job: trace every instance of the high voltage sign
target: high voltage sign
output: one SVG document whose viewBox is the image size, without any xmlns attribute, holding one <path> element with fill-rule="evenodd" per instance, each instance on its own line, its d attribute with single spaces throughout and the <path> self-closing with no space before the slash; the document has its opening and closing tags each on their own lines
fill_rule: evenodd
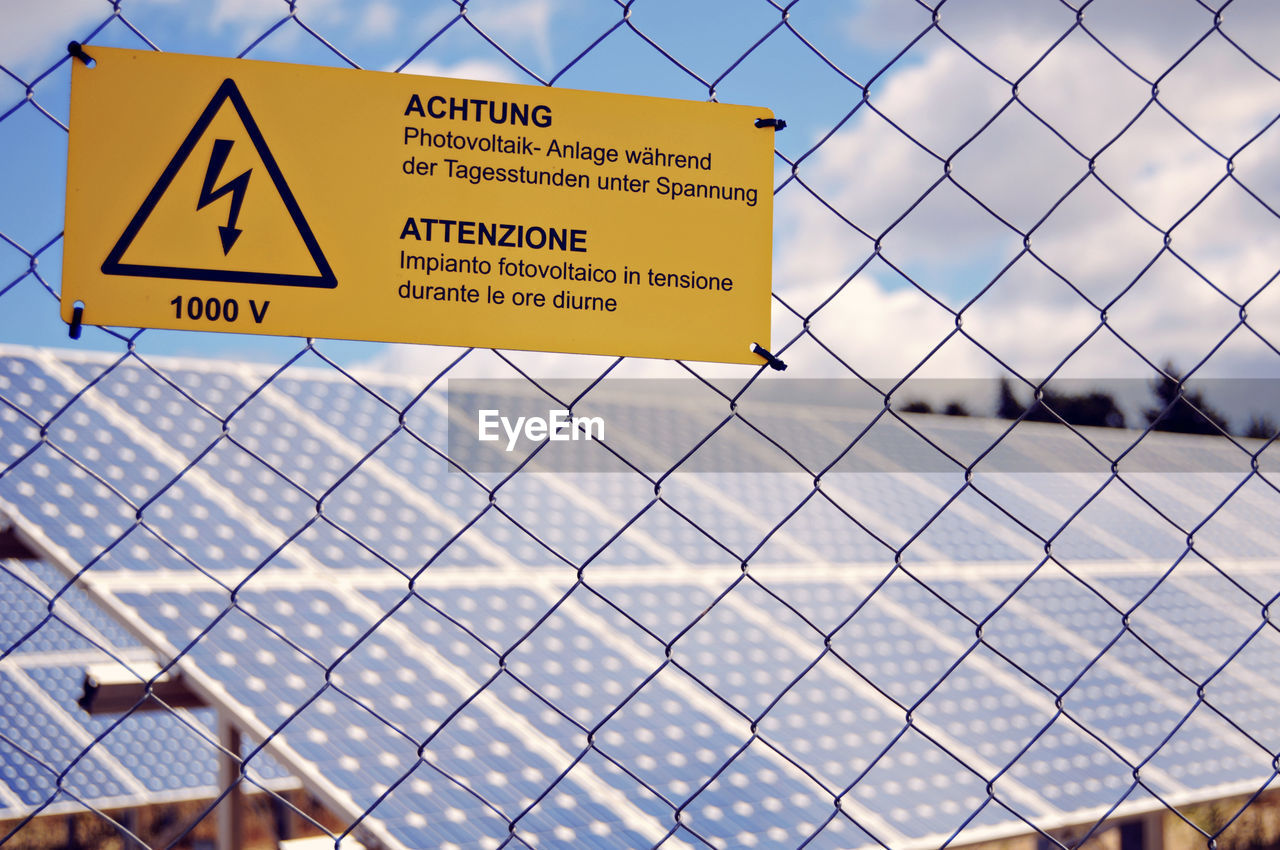
<svg viewBox="0 0 1280 850">
<path fill-rule="evenodd" d="M 103 273 L 174 279 L 326 287 L 336 287 L 336 279 L 233 80 L 228 78 L 219 88 L 103 263 Z M 193 217 L 190 202 L 193 175 L 199 175 L 201 158 L 183 171 L 194 148 L 211 151 L 194 208 L 195 214 L 227 195 L 229 199 L 219 207 L 227 217 L 217 228 L 222 258 L 214 250 L 207 216 Z M 237 227 L 254 170 L 271 183 L 256 199 L 268 223 L 250 227 L 251 235 L 233 260 L 229 256 L 245 230 Z M 188 245 L 182 253 L 163 251 L 163 246 L 182 236 L 182 232 L 164 231 L 165 226 L 187 228 L 199 239 L 198 229 L 206 231 L 199 248 Z M 253 147 L 240 157 L 253 163 L 235 178 L 222 178 L 236 140 Z M 283 244 L 300 238 L 310 262 L 281 264 Z M 138 248 L 129 252 L 146 227 L 151 238 L 142 237 Z M 187 177 L 170 193 L 175 178 L 184 172 Z M 152 264 L 148 258 L 173 264 Z M 137 261 L 127 263 L 126 252 Z M 213 144 L 201 144 L 208 136 Z"/>
<path fill-rule="evenodd" d="M 79 304 L 85 323 L 757 363 L 752 344 L 769 345 L 773 138 L 767 109 L 393 74 L 92 47 L 92 65 L 77 61 L 73 68 L 62 313 L 68 322 Z"/>
</svg>

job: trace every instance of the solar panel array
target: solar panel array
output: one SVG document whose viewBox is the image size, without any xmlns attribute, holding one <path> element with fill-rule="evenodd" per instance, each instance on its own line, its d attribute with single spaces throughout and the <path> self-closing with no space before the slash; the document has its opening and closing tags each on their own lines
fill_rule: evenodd
<svg viewBox="0 0 1280 850">
<path fill-rule="evenodd" d="M 211 709 L 180 710 L 91 717 L 77 705 L 87 668 L 113 661 L 141 671 L 155 656 L 48 563 L 0 560 L 0 699 L 0 821 L 21 819 L 36 809 L 43 814 L 132 807 L 179 801 L 212 799 L 222 792 L 217 783 L 217 737 L 214 713 Z M 276 792 L 297 786 L 275 763 L 263 759 L 264 781 Z"/>
<path fill-rule="evenodd" d="M 346 375 L 296 364 L 273 373 L 249 365 L 6 349 L 0 361 L 0 511 L 32 535 L 53 565 L 6 563 L 0 593 L 0 813 L 207 792 L 216 747 L 202 712 L 130 717 L 99 739 L 112 722 L 76 715 L 72 700 L 84 662 L 100 657 L 173 659 L 247 734 L 245 775 L 264 785 L 288 771 L 350 822 L 360 839 L 389 847 L 608 846 L 922 847 L 1000 837 L 1262 789 L 1277 773 L 1280 642 L 1267 605 L 1280 589 L 1279 493 L 1254 469 L 1253 442 L 1148 434 L 1139 472 L 1077 463 L 1085 436 L 1110 452 L 1134 434 L 1021 423 L 1000 449 L 1038 461 L 1039 471 L 1016 472 L 900 471 L 900 458 L 940 448 L 972 461 L 1010 427 L 994 420 L 882 416 L 847 461 L 815 481 L 802 472 L 677 471 L 656 481 L 624 465 L 611 472 L 464 474 L 449 465 L 445 393 L 408 378 Z M 746 422 L 760 422 L 796 456 L 820 456 L 852 438 L 821 411 L 752 410 L 749 398 L 709 452 L 778 455 Z M 655 445 L 691 446 L 707 435 L 657 411 Z M 157 753 L 197 752 L 181 767 Z M 1210 455 L 1213 471 L 1177 472 Z"/>
</svg>

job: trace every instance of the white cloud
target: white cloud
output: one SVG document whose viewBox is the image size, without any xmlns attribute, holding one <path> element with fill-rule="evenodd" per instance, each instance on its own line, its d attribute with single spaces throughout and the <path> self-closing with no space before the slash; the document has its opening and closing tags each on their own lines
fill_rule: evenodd
<svg viewBox="0 0 1280 850">
<path fill-rule="evenodd" d="M 782 191 L 775 209 L 774 289 L 802 315 L 816 310 L 810 330 L 864 376 L 893 377 L 915 369 L 929 377 L 993 377 L 1004 372 L 998 358 L 1030 378 L 1056 371 L 1075 378 L 1150 377 L 1150 369 L 1106 328 L 1098 332 L 1101 307 L 1129 288 L 1107 312 L 1109 325 L 1144 356 L 1158 363 L 1171 359 L 1184 368 L 1205 358 L 1226 334 L 1233 335 L 1204 369 L 1205 375 L 1280 375 L 1280 357 L 1239 325 L 1239 309 L 1171 255 L 1147 269 L 1164 242 L 1159 229 L 1175 225 L 1170 246 L 1228 295 L 1242 302 L 1258 290 L 1280 266 L 1280 221 L 1238 187 L 1227 183 L 1196 209 L 1198 201 L 1225 173 L 1224 162 L 1155 108 L 1097 158 L 1097 174 L 1123 201 L 1096 179 L 1088 179 L 1060 204 L 1063 195 L 1089 173 L 1089 164 L 1016 104 L 952 162 L 953 178 L 1017 227 L 1029 228 L 1053 211 L 1031 236 L 1032 247 L 1065 281 L 1026 256 L 964 313 L 964 330 L 991 354 L 956 333 L 954 316 L 876 262 L 866 267 L 835 297 L 830 296 L 872 255 L 872 245 L 796 184 Z M 875 115 L 866 114 L 830 139 L 800 169 L 801 178 L 842 214 L 874 237 L 898 220 L 943 173 L 942 164 Z M 950 188 L 951 202 L 923 204 L 885 238 L 884 254 L 958 308 L 1020 250 L 1021 239 Z M 872 98 L 888 117 L 946 156 L 1005 104 L 1011 92 L 952 45 L 934 38 L 925 51 L 878 83 Z M 1064 41 L 1019 90 L 1026 104 L 1091 156 L 1139 111 L 1151 91 L 1082 33 Z M 1162 88 L 1177 116 L 1236 146 L 1280 112 L 1280 84 L 1261 74 L 1242 73 L 1236 52 L 1214 36 Z M 974 14 L 981 4 L 968 3 L 969 15 L 953 32 L 1004 73 L 1022 73 L 1070 23 L 1053 14 L 1014 26 L 1006 16 Z M 1115 15 L 1103 23 L 1124 57 L 1151 67 L 1200 20 L 1194 10 L 1159 28 L 1143 29 L 1141 16 Z M 600 374 L 611 360 L 567 355 L 520 354 L 512 356 L 534 376 Z M 803 339 L 785 354 L 789 378 L 848 374 L 813 340 Z M 1280 200 L 1280 164 L 1251 150 L 1239 157 L 1239 178 L 1270 202 Z M 1248 306 L 1249 324 L 1274 344 L 1280 341 L 1280 295 L 1267 290 Z M 786 310 L 776 309 L 772 344 L 778 348 L 800 331 L 800 322 Z M 385 358 L 400 369 L 439 361 L 439 355 L 404 347 Z M 661 361 L 628 361 L 622 369 L 630 376 L 687 374 Z M 510 368 L 486 351 L 466 367 L 484 374 L 514 375 Z M 699 374 L 749 377 L 751 368 L 693 364 Z M 1145 223 L 1125 202 L 1155 224 Z"/>
<path fill-rule="evenodd" d="M 419 57 L 402 69 L 402 73 L 451 78 L 492 82 L 526 82 L 526 79 L 513 64 L 478 58 L 467 59 L 453 64 L 445 64 Z M 397 70 L 394 66 L 384 70 Z"/>
<path fill-rule="evenodd" d="M 64 45 L 71 41 L 86 38 L 95 26 L 108 18 L 111 13 L 111 8 L 100 0 L 43 0 L 37 3 L 30 0 L 0 0 L 0 64 L 19 76 L 30 79 L 42 72 L 61 56 L 50 50 L 50 45 Z"/>
<path fill-rule="evenodd" d="M 284 17 L 288 11 L 273 3 L 264 3 L 259 0 L 215 0 L 209 22 L 216 32 L 228 26 L 233 26 L 243 31 L 257 34 L 262 32 L 265 26 Z"/>
<path fill-rule="evenodd" d="M 363 10 L 356 28 L 356 32 L 359 37 L 372 40 L 387 37 L 394 32 L 400 20 L 399 10 L 388 2 L 374 2 L 368 4 Z"/>
<path fill-rule="evenodd" d="M 1098 158 L 1098 175 L 1161 229 L 1177 224 L 1171 244 L 1228 293 L 1243 300 L 1276 272 L 1279 228 L 1275 217 L 1237 188 L 1224 186 L 1197 211 L 1189 213 L 1225 172 L 1225 162 L 1168 117 L 1154 110 Z M 997 283 L 966 315 L 965 330 L 1026 375 L 1044 375 L 1070 356 L 1070 371 L 1095 376 L 1141 374 L 1141 363 L 1104 336 L 1071 353 L 1099 325 L 1098 311 L 1042 269 Z M 906 212 L 943 168 L 877 117 L 867 115 L 826 143 L 800 173 L 829 203 L 874 236 Z M 862 273 L 813 320 L 814 332 L 867 374 L 903 374 L 952 332 L 951 317 L 918 292 L 872 267 Z M 1032 235 L 1033 248 L 1102 306 L 1124 289 L 1160 249 L 1163 237 L 1099 185 L 1090 181 Z M 956 180 L 1019 227 L 1031 227 L 1088 171 L 1088 165 L 1024 112 L 1008 128 L 994 123 L 979 140 L 981 156 L 958 155 L 952 169 Z M 1237 323 L 1236 307 L 1169 257 L 1112 308 L 1108 317 L 1149 359 L 1196 363 Z M 890 118 L 946 157 L 952 142 L 991 117 L 1007 96 L 972 74 L 977 65 L 951 46 L 940 46 L 911 66 L 886 78 L 872 99 Z M 974 270 L 1014 255 L 1020 240 L 979 210 L 951 202 L 939 216 L 928 200 L 885 238 L 884 254 L 925 280 L 934 274 L 935 293 L 951 304 L 947 284 L 968 295 L 991 278 Z M 1022 93 L 1027 103 L 1083 149 L 1106 140 L 1101 124 L 1123 125 L 1143 103 L 1121 84 L 1128 72 L 1085 39 L 1070 39 L 1036 73 L 1035 86 Z M 810 310 L 871 254 L 871 244 L 792 186 L 783 192 L 778 208 L 780 241 L 774 286 L 790 301 Z M 1243 141 L 1280 111 L 1276 83 L 1264 75 L 1241 74 L 1237 55 L 1217 40 L 1185 61 L 1189 78 L 1230 79 L 1231 86 L 1177 85 L 1178 106 L 1188 119 L 1211 126 L 1214 137 Z M 954 341 L 933 357 L 928 370 L 960 377 L 998 374 L 1000 364 L 971 345 Z M 1276 355 L 1260 345 L 1213 363 L 1210 371 L 1273 365 Z M 1280 339 L 1280 311 L 1262 298 L 1250 311 L 1251 322 L 1273 340 Z M 1129 33 L 1124 50 L 1160 56 L 1159 33 Z M 1035 53 L 1006 28 L 998 30 L 996 42 L 1023 57 Z M 1276 168 L 1256 163 L 1249 180 L 1270 187 Z M 1185 38 L 1185 28 L 1167 27 L 1163 31 Z M 912 237 L 892 242 L 898 230 Z"/>
<path fill-rule="evenodd" d="M 546 68 L 551 62 L 551 22 L 556 10 L 555 0 L 496 0 L 483 6 L 483 27 L 488 34 L 501 44 L 526 44 L 532 47 L 541 66 Z M 479 9 L 472 16 L 479 14 Z"/>
</svg>

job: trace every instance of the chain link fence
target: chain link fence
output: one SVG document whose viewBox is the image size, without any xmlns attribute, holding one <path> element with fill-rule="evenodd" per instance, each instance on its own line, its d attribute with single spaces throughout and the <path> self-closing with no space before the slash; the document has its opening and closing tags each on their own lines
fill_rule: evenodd
<svg viewBox="0 0 1280 850">
<path fill-rule="evenodd" d="M 1002 841 L 1054 846 L 1274 846 L 1280 644 L 1270 607 L 1280 589 L 1272 376 L 1280 372 L 1280 168 L 1279 13 L 1266 2 L 997 2 L 982 0 L 676 4 L 651 0 L 206 4 L 105 0 L 54 7 L 10 1 L 0 45 L 0 500 L 6 629 L 0 645 L 0 846 L 257 847 L 303 833 L 339 847 L 938 847 Z M 790 126 L 777 135 L 773 349 L 790 371 L 473 350 L 373 347 L 317 340 L 224 343 L 193 334 L 92 327 L 73 345 L 58 318 L 70 41 L 769 105 Z M 583 469 L 545 438 L 522 444 L 506 466 L 461 453 L 459 435 L 475 424 L 462 398 L 601 416 L 610 428 Z M 107 661 L 135 688 L 111 713 L 76 708 L 85 667 Z M 162 689 L 178 679 L 196 696 L 189 706 Z"/>
</svg>

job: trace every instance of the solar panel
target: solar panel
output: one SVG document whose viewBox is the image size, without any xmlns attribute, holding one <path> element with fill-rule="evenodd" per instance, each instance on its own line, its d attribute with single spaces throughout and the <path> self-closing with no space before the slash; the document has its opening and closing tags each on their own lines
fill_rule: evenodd
<svg viewBox="0 0 1280 850">
<path fill-rule="evenodd" d="M 450 466 L 445 400 L 406 379 L 290 367 L 277 376 L 243 364 L 148 361 L 8 348 L 0 361 L 0 511 L 30 534 L 53 566 L 11 566 L 3 576 L 0 686 L 13 710 L 0 719 L 0 803 L 5 810 L 209 790 L 208 764 L 145 770 L 142 755 L 208 732 L 207 717 L 167 716 L 147 734 L 123 724 L 99 741 L 103 721 L 68 721 L 78 664 L 103 652 L 171 657 L 248 734 L 247 773 L 267 780 L 289 772 L 351 823 L 366 843 L 389 846 L 496 846 L 508 838 L 557 846 L 933 846 L 1080 823 L 1102 815 L 1257 789 L 1271 779 L 1276 688 L 1267 681 L 1280 650 L 1265 609 L 1280 579 L 1275 532 L 1253 529 L 1274 507 L 1275 491 L 1232 471 L 1188 473 L 975 470 L 971 483 L 911 427 L 886 419 L 849 462 L 814 479 L 793 464 L 784 472 L 673 471 L 658 483 L 632 471 L 468 475 Z M 941 445 L 968 463 L 1008 427 L 998 422 L 928 420 Z M 797 412 L 778 439 L 829 462 L 841 420 Z M 1054 459 L 1079 449 L 1057 427 L 1023 423 L 1009 456 L 1031 457 L 1041 438 Z M 719 433 L 721 455 L 765 451 L 749 427 Z M 1185 457 L 1190 442 L 1154 434 L 1143 440 L 1152 456 Z M 658 408 L 648 421 L 679 445 L 697 430 L 665 422 Z M 58 787 L 47 770 L 86 754 Z M 925 468 L 906 471 L 885 461 L 911 455 Z"/>
<path fill-rule="evenodd" d="M 47 564 L 2 560 L 0 564 L 0 691 L 0 820 L 17 820 L 36 810 L 43 814 L 214 798 L 218 794 L 214 718 L 210 709 L 152 712 L 115 717 L 89 715 L 77 705 L 87 667 L 115 660 L 127 665 L 145 664 L 153 655 L 74 585 L 66 586 Z M 277 792 L 298 786 L 270 757 L 262 759 L 262 782 Z"/>
</svg>

